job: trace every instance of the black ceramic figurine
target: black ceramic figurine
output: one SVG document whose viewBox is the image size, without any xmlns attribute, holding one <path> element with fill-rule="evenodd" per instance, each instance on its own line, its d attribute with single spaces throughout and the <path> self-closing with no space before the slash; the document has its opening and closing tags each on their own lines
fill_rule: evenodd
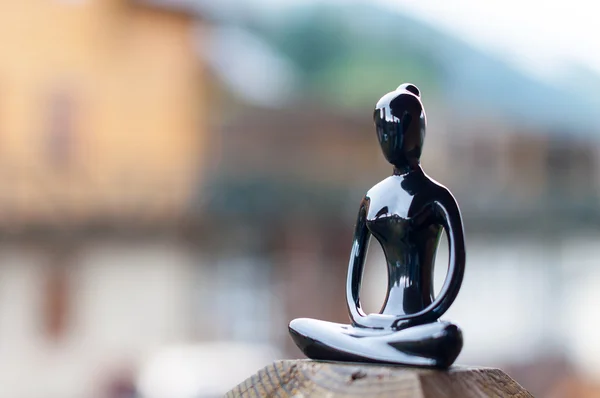
<svg viewBox="0 0 600 398">
<path fill-rule="evenodd" d="M 351 321 L 350 325 L 303 318 L 294 320 L 288 325 L 293 340 L 309 358 L 327 360 L 386 363 L 445 368 L 453 363 L 462 349 L 462 332 L 456 325 L 438 320 L 455 300 L 462 282 L 465 265 L 465 249 L 463 227 L 459 207 L 449 190 L 428 177 L 421 168 L 420 160 L 426 127 L 426 116 L 417 86 L 404 84 L 380 99 L 375 108 L 374 119 L 378 139 L 385 157 L 393 166 L 393 174 L 370 189 L 360 203 L 349 264 L 346 289 L 347 304 Z M 365 260 L 371 234 L 380 242 L 386 258 L 388 274 L 387 294 L 380 313 L 366 315 L 362 310 L 359 296 Z M 433 285 L 434 261 L 442 230 L 446 232 L 450 250 L 447 277 L 438 296 L 434 298 Z"/>
</svg>

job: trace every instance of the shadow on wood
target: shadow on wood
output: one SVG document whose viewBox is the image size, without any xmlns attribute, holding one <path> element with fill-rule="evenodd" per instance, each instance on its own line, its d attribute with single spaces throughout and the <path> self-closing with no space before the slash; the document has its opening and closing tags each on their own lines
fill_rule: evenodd
<svg viewBox="0 0 600 398">
<path fill-rule="evenodd" d="M 362 364 L 325 362 L 309 360 L 282 360 L 264 368 L 231 390 L 226 397 L 346 397 L 451 398 L 512 397 L 519 398 L 531 397 L 533 396 L 501 370 L 492 368 L 472 368 L 456 366 L 446 371 L 395 366 L 382 366 Z"/>
</svg>

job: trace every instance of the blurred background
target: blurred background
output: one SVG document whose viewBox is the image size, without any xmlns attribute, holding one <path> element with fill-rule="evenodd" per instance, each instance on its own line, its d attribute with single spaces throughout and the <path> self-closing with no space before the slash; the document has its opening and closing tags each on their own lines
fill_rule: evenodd
<svg viewBox="0 0 600 398">
<path fill-rule="evenodd" d="M 219 396 L 274 359 L 303 357 L 288 336 L 287 323 L 296 316 L 347 322 L 344 288 L 354 222 L 363 193 L 392 172 L 379 150 L 372 123 L 372 110 L 379 97 L 406 81 L 420 87 L 429 122 L 422 164 L 426 172 L 453 191 L 463 211 L 468 250 L 467 270 L 460 296 L 445 317 L 464 329 L 465 345 L 458 364 L 501 367 L 538 397 L 600 397 L 600 269 L 596 266 L 600 253 L 600 76 L 599 29 L 593 3 L 576 0 L 565 2 L 451 0 L 423 2 L 399 0 L 354 1 L 194 0 L 23 0 L 0 2 L 0 326 L 0 397 L 47 398 L 190 398 Z M 386 281 L 382 251 L 375 243 L 370 249 L 362 296 L 366 309 L 374 313 L 382 303 Z M 445 239 L 436 262 L 437 287 L 442 283 L 448 258 Z"/>
</svg>

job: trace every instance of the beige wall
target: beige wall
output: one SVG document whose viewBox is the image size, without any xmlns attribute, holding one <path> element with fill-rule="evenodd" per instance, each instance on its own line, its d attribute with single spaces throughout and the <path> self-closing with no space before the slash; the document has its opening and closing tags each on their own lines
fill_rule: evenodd
<svg viewBox="0 0 600 398">
<path fill-rule="evenodd" d="M 0 309 L 2 316 L 0 327 L 0 397 L 47 398 L 106 397 L 97 394 L 117 371 L 133 366 L 133 371 L 157 350 L 165 346 L 190 341 L 194 326 L 194 282 L 198 276 L 198 259 L 184 246 L 167 241 L 122 244 L 115 242 L 95 242 L 79 248 L 73 261 L 75 265 L 68 269 L 66 288 L 69 302 L 65 316 L 64 328 L 58 339 L 49 336 L 44 326 L 48 297 L 46 287 L 49 270 L 47 260 L 53 253 L 45 248 L 19 244 L 13 245 L 3 244 L 0 248 Z"/>
<path fill-rule="evenodd" d="M 203 124 L 203 70 L 193 51 L 192 19 L 186 15 L 133 4 L 126 1 L 98 0 L 62 1 L 21 0 L 17 2 L 3 2 L 0 6 L 0 32 L 2 52 L 0 59 L 0 174 L 0 206 L 13 218 L 37 220 L 60 214 L 84 217 L 129 212 L 171 215 L 180 211 L 188 197 L 206 131 Z M 72 125 L 72 149 L 66 167 L 53 167 L 48 142 L 53 126 L 61 123 L 59 117 L 52 117 L 52 109 L 60 95 L 66 96 L 70 104 L 62 123 Z"/>
</svg>

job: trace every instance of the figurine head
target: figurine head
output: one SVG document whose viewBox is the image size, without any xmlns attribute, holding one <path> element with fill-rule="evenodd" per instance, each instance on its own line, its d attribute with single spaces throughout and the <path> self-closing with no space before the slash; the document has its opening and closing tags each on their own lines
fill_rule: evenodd
<svg viewBox="0 0 600 398">
<path fill-rule="evenodd" d="M 417 87 L 408 83 L 400 85 L 396 90 L 383 96 L 376 105 L 374 113 L 374 120 L 379 141 L 386 160 L 400 170 L 404 170 L 419 163 L 426 130 L 426 115 L 420 97 L 420 93 Z"/>
</svg>

